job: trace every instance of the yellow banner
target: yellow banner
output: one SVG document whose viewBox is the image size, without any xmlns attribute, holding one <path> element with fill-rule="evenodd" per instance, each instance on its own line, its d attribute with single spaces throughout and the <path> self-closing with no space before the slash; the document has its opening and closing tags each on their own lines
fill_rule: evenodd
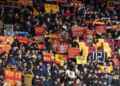
<svg viewBox="0 0 120 86">
<path fill-rule="evenodd" d="M 59 12 L 59 6 L 55 4 L 45 4 L 44 9 L 45 7 L 45 12 L 48 13 L 54 13 Z"/>
</svg>

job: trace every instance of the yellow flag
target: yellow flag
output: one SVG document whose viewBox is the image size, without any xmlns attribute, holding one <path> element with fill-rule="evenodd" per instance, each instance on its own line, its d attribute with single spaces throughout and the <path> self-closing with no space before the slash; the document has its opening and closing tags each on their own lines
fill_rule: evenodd
<svg viewBox="0 0 120 86">
<path fill-rule="evenodd" d="M 60 54 L 56 54 L 54 59 L 55 63 L 62 65 L 63 65 L 65 61 L 64 56 Z"/>
<path fill-rule="evenodd" d="M 87 47 L 85 43 L 86 42 L 79 42 L 79 45 L 80 51 L 83 51 L 82 56 L 86 58 L 88 57 L 89 49 L 88 45 Z"/>
<path fill-rule="evenodd" d="M 45 12 L 48 13 L 52 13 L 50 12 L 54 13 L 59 12 L 59 6 L 56 4 L 45 4 L 44 9 L 45 7 Z"/>
<path fill-rule="evenodd" d="M 99 65 L 99 71 L 102 73 L 111 73 L 113 70 L 113 66 L 111 65 L 109 66 Z"/>
<path fill-rule="evenodd" d="M 39 13 L 34 7 L 33 10 L 33 14 L 34 16 L 38 16 L 39 14 Z"/>
<path fill-rule="evenodd" d="M 112 49 L 111 51 L 110 45 L 106 42 L 103 43 L 104 51 L 106 54 L 107 52 L 107 57 L 111 57 Z"/>
<path fill-rule="evenodd" d="M 80 56 L 76 56 L 76 64 L 87 64 L 87 59 L 84 57 Z"/>
</svg>

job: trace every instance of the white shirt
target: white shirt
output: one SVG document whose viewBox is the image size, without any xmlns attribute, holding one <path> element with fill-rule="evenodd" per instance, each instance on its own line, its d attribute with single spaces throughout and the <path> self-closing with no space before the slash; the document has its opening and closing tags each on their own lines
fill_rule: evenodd
<svg viewBox="0 0 120 86">
<path fill-rule="evenodd" d="M 74 79 L 76 78 L 75 72 L 70 70 L 66 70 L 66 73 L 69 78 Z"/>
</svg>

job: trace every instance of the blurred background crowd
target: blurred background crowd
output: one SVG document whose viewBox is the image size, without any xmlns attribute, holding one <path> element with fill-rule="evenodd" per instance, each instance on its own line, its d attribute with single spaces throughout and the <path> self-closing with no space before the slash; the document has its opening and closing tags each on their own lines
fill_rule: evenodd
<svg viewBox="0 0 120 86">
<path fill-rule="evenodd" d="M 5 1 L 0 0 L 0 86 L 120 86 L 120 0 L 17 0 L 3 0 Z"/>
</svg>

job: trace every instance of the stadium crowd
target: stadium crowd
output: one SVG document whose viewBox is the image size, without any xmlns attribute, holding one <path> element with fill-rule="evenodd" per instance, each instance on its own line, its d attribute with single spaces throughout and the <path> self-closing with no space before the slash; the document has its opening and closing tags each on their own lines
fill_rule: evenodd
<svg viewBox="0 0 120 86">
<path fill-rule="evenodd" d="M 120 86 L 120 5 L 117 3 L 107 4 L 104 2 L 99 2 L 102 0 L 95 0 L 96 2 L 92 2 L 93 0 L 84 0 L 87 2 L 81 2 L 80 6 L 76 7 L 61 7 L 59 12 L 55 13 L 51 12 L 52 13 L 46 13 L 38 7 L 36 11 L 32 6 L 21 6 L 18 8 L 0 6 L 0 65 L 0 86 Z M 101 56 L 96 56 L 95 58 L 91 58 L 91 53 L 96 51 L 100 51 L 104 54 Z M 79 61 L 80 58 L 85 58 L 85 62 Z M 100 61 L 96 60 L 93 60 L 98 57 L 100 57 Z M 73 49 L 70 52 L 71 47 Z"/>
</svg>

